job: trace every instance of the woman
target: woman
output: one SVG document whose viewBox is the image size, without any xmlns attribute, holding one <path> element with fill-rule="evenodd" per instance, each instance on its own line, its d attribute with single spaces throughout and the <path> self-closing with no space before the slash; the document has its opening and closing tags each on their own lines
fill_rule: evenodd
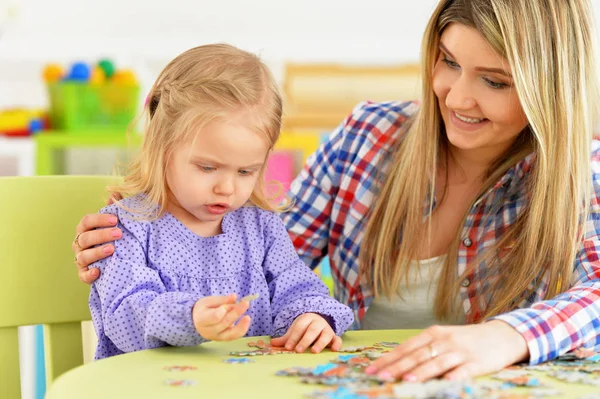
<svg viewBox="0 0 600 399">
<path fill-rule="evenodd" d="M 290 190 L 296 204 L 283 218 L 300 256 L 313 268 L 326 253 L 330 256 L 336 298 L 355 310 L 355 328 L 429 328 L 373 363 L 367 372 L 416 382 L 439 376 L 455 380 L 488 373 L 521 361 L 539 363 L 581 346 L 600 349 L 597 321 L 600 316 L 600 154 L 592 137 L 599 91 L 593 47 L 596 38 L 591 19 L 592 11 L 588 0 L 441 0 L 430 20 L 423 39 L 423 96 L 420 107 L 413 103 L 364 104 L 357 107 L 308 162 Z M 77 228 L 78 235 L 73 245 L 81 279 L 89 283 L 99 276 L 87 271 L 87 265 L 111 253 L 112 245 L 82 250 L 120 237 L 115 229 L 93 230 L 116 222 L 102 215 L 87 215 Z M 298 337 L 285 336 L 273 341 L 294 348 Z"/>
</svg>

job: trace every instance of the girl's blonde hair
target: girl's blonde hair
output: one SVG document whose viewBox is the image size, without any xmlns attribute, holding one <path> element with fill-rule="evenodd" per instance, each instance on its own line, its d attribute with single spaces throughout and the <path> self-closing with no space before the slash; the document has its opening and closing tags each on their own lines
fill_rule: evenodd
<svg viewBox="0 0 600 399">
<path fill-rule="evenodd" d="M 423 223 L 426 198 L 432 213 L 437 166 L 448 161 L 448 143 L 436 97 L 432 88 L 431 76 L 439 53 L 440 35 L 449 24 L 458 23 L 476 29 L 496 52 L 507 59 L 511 67 L 517 93 L 529 124 L 510 149 L 490 166 L 478 198 L 492 188 L 506 172 L 529 154 L 535 152 L 535 163 L 526 180 L 527 201 L 516 222 L 501 232 L 493 247 L 486 249 L 484 256 L 470 260 L 463 275 L 457 279 L 458 248 L 468 211 L 449 248 L 446 263 L 440 275 L 434 308 L 438 318 L 446 319 L 459 310 L 454 308 L 462 280 L 482 262 L 487 262 L 481 296 L 482 312 L 479 318 L 486 318 L 513 309 L 532 294 L 539 284 L 548 283 L 544 298 L 551 298 L 568 289 L 583 231 L 582 222 L 587 218 L 591 192 L 590 158 L 592 134 L 597 115 L 599 90 L 594 47 L 596 38 L 593 26 L 591 5 L 585 0 L 441 0 L 428 23 L 422 46 L 422 108 L 398 144 L 391 166 L 369 220 L 361 250 L 361 270 L 371 282 L 376 296 L 382 291 L 388 298 L 395 294 L 401 281 L 408 283 L 408 271 L 411 260 L 416 259 L 421 240 L 431 236 L 431 223 Z M 499 209 L 493 209 L 489 212 L 494 218 Z"/>
<path fill-rule="evenodd" d="M 199 130 L 210 121 L 224 119 L 237 111 L 248 111 L 256 132 L 264 136 L 272 149 L 280 134 L 282 111 L 282 101 L 276 84 L 269 70 L 256 55 L 226 44 L 213 44 L 193 48 L 179 55 L 164 68 L 151 89 L 144 111 L 147 116 L 143 144 L 139 154 L 129 167 L 122 185 L 108 188 L 112 192 L 124 195 L 146 194 L 144 202 L 135 212 L 151 219 L 161 216 L 166 211 L 168 188 L 166 178 L 167 165 L 172 154 L 178 147 L 192 141 Z M 256 186 L 249 200 L 251 204 L 267 210 L 279 209 L 266 197 L 264 178 L 266 166 L 262 166 Z"/>
</svg>

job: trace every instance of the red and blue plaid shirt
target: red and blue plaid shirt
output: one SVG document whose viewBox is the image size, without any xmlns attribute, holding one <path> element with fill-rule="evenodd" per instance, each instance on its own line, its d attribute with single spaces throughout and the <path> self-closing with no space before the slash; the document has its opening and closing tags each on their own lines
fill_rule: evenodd
<svg viewBox="0 0 600 399">
<path fill-rule="evenodd" d="M 367 213 L 378 190 L 376 178 L 388 168 L 392 156 L 393 142 L 400 136 L 403 124 L 420 109 L 416 103 L 383 102 L 360 104 L 308 160 L 304 169 L 292 184 L 290 194 L 294 202 L 293 208 L 282 217 L 301 258 L 312 268 L 317 267 L 323 257 L 329 255 L 334 284 L 334 296 L 341 302 L 351 307 L 355 313 L 354 328 L 360 328 L 360 323 L 374 296 L 365 279 L 359 279 L 359 252 L 366 225 Z M 550 300 L 543 299 L 548 283 L 546 278 L 541 278 L 531 286 L 533 294 L 521 303 L 517 309 L 496 317 L 514 327 L 527 340 L 532 364 L 548 360 L 581 346 L 600 349 L 600 143 L 593 141 L 591 159 L 595 194 L 589 217 L 585 225 L 585 235 L 575 260 L 570 289 Z M 493 244 L 507 227 L 514 223 L 524 206 L 526 197 L 524 179 L 528 174 L 535 159 L 535 154 L 531 154 L 508 171 L 473 207 L 462 229 L 462 241 L 459 248 L 457 275 L 461 275 L 469 261 Z M 466 320 L 474 323 L 481 319 L 483 309 L 490 298 L 484 292 L 492 272 L 482 263 L 461 283 L 461 297 Z"/>
</svg>

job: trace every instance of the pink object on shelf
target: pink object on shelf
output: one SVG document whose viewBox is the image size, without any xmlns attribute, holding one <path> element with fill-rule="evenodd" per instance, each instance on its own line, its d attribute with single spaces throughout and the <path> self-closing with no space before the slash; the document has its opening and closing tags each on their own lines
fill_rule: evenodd
<svg viewBox="0 0 600 399">
<path fill-rule="evenodd" d="M 271 181 L 277 181 L 281 183 L 283 190 L 281 194 L 277 199 L 278 200 L 282 199 L 289 189 L 291 183 L 295 176 L 295 158 L 293 152 L 283 151 L 275 151 L 270 156 L 267 164 L 266 177 L 267 183 Z M 276 190 L 276 187 L 272 188 Z"/>
</svg>

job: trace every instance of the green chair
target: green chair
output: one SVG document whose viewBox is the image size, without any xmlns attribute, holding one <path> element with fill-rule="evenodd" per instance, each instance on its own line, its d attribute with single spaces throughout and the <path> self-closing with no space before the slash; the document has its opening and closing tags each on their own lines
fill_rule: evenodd
<svg viewBox="0 0 600 399">
<path fill-rule="evenodd" d="M 75 235 L 75 227 L 83 215 L 96 212 L 105 205 L 108 197 L 106 186 L 115 182 L 115 178 L 98 176 L 42 176 L 36 177 L 0 177 L 0 399 L 16 399 L 21 397 L 18 340 L 18 326 L 44 324 L 44 331 L 47 386 L 61 374 L 83 363 L 81 321 L 91 319 L 88 307 L 89 287 L 78 280 L 71 250 L 71 243 Z"/>
</svg>

